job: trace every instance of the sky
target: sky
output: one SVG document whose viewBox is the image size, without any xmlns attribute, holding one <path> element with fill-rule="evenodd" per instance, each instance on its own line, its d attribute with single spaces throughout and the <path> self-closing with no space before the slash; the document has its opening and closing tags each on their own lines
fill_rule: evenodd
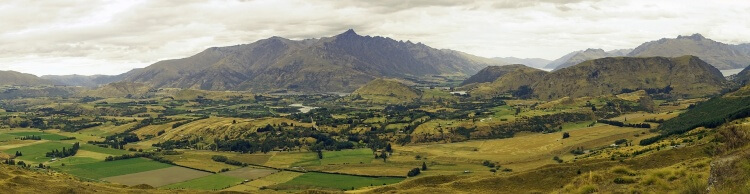
<svg viewBox="0 0 750 194">
<path fill-rule="evenodd" d="M 212 1 L 184 0 L 56 0 L 52 1 L 0 0 L 0 70 L 11 70 L 38 75 L 67 75 L 120 74 L 134 68 L 144 67 L 161 60 L 188 57 L 210 47 L 244 44 L 273 36 L 298 39 L 329 37 L 353 28 L 360 35 L 382 36 L 422 43 L 435 48 L 457 50 L 484 57 L 514 57 L 556 59 L 567 53 L 588 48 L 616 49 L 633 48 L 644 42 L 699 33 L 710 39 L 731 44 L 750 43 L 750 1 L 744 0 L 379 0 L 219 0 Z"/>
</svg>

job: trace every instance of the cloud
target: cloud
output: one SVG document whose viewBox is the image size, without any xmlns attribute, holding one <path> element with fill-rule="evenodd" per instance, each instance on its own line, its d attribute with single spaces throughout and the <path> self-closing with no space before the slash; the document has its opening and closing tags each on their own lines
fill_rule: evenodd
<svg viewBox="0 0 750 194">
<path fill-rule="evenodd" d="M 750 17 L 750 2 L 721 0 L 710 3 L 690 0 L 665 0 L 661 1 L 639 0 L 628 1 L 608 0 L 531 0 L 527 1 L 493 0 L 386 0 L 380 1 L 358 0 L 347 1 L 327 0 L 271 0 L 157 1 L 143 0 L 121 1 L 94 0 L 38 1 L 18 1 L 10 0 L 0 5 L 0 68 L 38 74 L 119 74 L 132 68 L 143 67 L 160 60 L 187 57 L 210 47 L 243 44 L 274 36 L 296 39 L 316 38 L 335 35 L 353 27 L 361 35 L 385 36 L 400 40 L 424 43 L 432 47 L 453 49 L 487 57 L 503 56 L 555 58 L 572 51 L 588 48 L 602 48 L 606 50 L 635 47 L 644 42 L 666 37 L 701 33 L 709 38 L 730 43 L 748 42 L 746 35 L 750 30 L 750 24 L 744 20 Z"/>
</svg>

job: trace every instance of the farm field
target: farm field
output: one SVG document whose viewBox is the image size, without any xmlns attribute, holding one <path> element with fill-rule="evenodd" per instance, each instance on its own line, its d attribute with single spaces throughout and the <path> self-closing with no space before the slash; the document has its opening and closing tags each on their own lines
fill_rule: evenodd
<svg viewBox="0 0 750 194">
<path fill-rule="evenodd" d="M 295 172 L 291 171 L 281 171 L 252 181 L 225 189 L 227 191 L 245 191 L 256 192 L 261 190 L 261 188 L 265 188 L 270 186 L 284 183 L 304 174 L 304 173 Z M 264 190 L 264 192 L 268 191 L 270 192 L 273 190 Z"/>
<path fill-rule="evenodd" d="M 253 180 L 261 178 L 279 172 L 278 170 L 250 167 L 246 167 L 238 169 L 237 169 L 221 173 L 219 174 L 223 175 L 239 178 L 247 180 Z"/>
<path fill-rule="evenodd" d="M 177 155 L 166 155 L 165 158 L 179 165 L 186 166 L 193 168 L 205 170 L 214 172 L 218 172 L 224 169 L 236 169 L 240 167 L 231 165 L 224 163 L 215 161 L 210 158 L 215 155 L 232 156 L 237 154 L 235 153 L 228 153 L 205 151 L 183 150 Z"/>
<path fill-rule="evenodd" d="M 110 182 L 128 185 L 133 186 L 131 185 L 147 184 L 156 187 L 160 187 L 166 185 L 182 182 L 206 176 L 212 175 L 211 173 L 195 170 L 177 166 L 172 166 L 174 167 L 169 167 L 160 169 L 123 175 L 104 178 L 102 180 Z"/>
<path fill-rule="evenodd" d="M 310 173 L 306 173 L 289 181 L 276 186 L 276 188 L 284 190 L 284 189 L 309 188 L 322 188 L 326 189 L 349 190 L 369 186 L 373 186 L 397 183 L 403 180 L 405 178 L 400 178 L 382 177 L 378 178 L 344 175 L 329 174 L 312 172 Z"/>
<path fill-rule="evenodd" d="M 61 140 L 67 138 L 69 138 L 68 137 L 56 134 L 35 131 L 33 132 L 18 132 L 8 133 L 9 135 L 13 135 L 18 137 L 31 136 L 39 136 L 41 139 L 46 140 Z"/>
<path fill-rule="evenodd" d="M 161 187 L 167 189 L 187 189 L 210 190 L 218 190 L 225 189 L 238 184 L 242 183 L 243 179 L 225 175 L 219 174 L 214 174 L 212 175 L 206 176 L 199 178 L 194 179 L 183 182 L 172 184 Z"/>
<path fill-rule="evenodd" d="M 487 160 L 499 163 L 514 170 L 529 170 L 543 165 L 555 163 L 551 158 L 555 156 L 569 155 L 569 151 L 577 147 L 590 148 L 609 145 L 617 139 L 633 139 L 637 135 L 648 130 L 632 128 L 624 128 L 607 125 L 599 125 L 594 127 L 582 128 L 568 131 L 570 138 L 562 139 L 562 133 L 532 134 L 512 138 L 464 142 L 445 144 L 438 144 L 403 146 L 397 146 L 393 149 L 408 155 L 426 157 L 428 162 L 434 161 L 440 163 L 468 163 L 481 164 L 482 161 Z"/>
<path fill-rule="evenodd" d="M 69 165 L 58 167 L 61 171 L 69 173 L 76 176 L 88 179 L 97 180 L 102 178 L 123 175 L 154 170 L 171 167 L 172 165 L 161 163 L 143 158 L 133 158 L 129 159 L 112 161 L 104 161 L 93 163 L 74 165 Z"/>
<path fill-rule="evenodd" d="M 21 152 L 24 155 L 17 158 L 19 159 L 36 163 L 41 163 L 47 161 L 53 158 L 46 157 L 46 153 L 55 150 L 62 150 L 63 147 L 66 147 L 68 149 L 72 147 L 72 144 L 57 142 L 43 142 L 39 143 L 33 144 L 6 150 L 4 152 L 8 154 L 13 154 L 17 151 Z"/>
</svg>

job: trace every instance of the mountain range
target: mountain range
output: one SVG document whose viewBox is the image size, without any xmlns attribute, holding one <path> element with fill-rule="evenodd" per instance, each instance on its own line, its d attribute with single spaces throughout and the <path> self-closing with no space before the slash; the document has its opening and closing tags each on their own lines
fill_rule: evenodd
<svg viewBox="0 0 750 194">
<path fill-rule="evenodd" d="M 532 92 L 538 99 L 551 100 L 567 97 L 579 97 L 617 94 L 630 91 L 643 90 L 653 93 L 665 93 L 677 97 L 697 97 L 719 93 L 724 87 L 726 81 L 719 70 L 695 56 L 683 56 L 674 58 L 660 57 L 609 57 L 598 59 L 588 60 L 573 66 L 548 73 L 528 67 L 517 68 L 511 73 L 506 73 L 491 82 L 486 82 L 473 87 L 468 91 L 472 96 L 491 97 L 507 92 L 522 90 L 523 86 Z"/>
<path fill-rule="evenodd" d="M 554 61 L 544 68 L 548 68 L 556 70 L 572 66 L 587 60 L 609 57 L 626 56 L 629 51 L 631 50 L 627 49 L 622 49 L 610 51 L 608 52 L 601 49 L 590 49 L 585 50 L 581 51 L 576 51 L 567 55 L 566 55 L 561 58 Z M 554 67 L 550 66 L 554 64 Z"/>
<path fill-rule="evenodd" d="M 665 38 L 658 40 L 644 43 L 633 49 L 624 49 L 614 50 L 606 52 L 600 49 L 589 49 L 581 51 L 576 51 L 565 55 L 560 58 L 549 63 L 545 68 L 557 70 L 575 65 L 586 60 L 608 57 L 624 56 L 639 57 L 653 57 L 657 56 L 668 57 L 678 57 L 688 55 L 696 56 L 708 63 L 721 70 L 736 69 L 743 68 L 750 65 L 750 44 L 746 44 L 732 45 L 719 42 L 706 38 L 700 34 L 694 34 L 689 36 L 679 36 L 673 39 Z"/>
<path fill-rule="evenodd" d="M 0 71 L 0 85 L 23 85 L 27 86 L 46 85 L 51 85 L 56 84 L 56 82 L 49 80 L 42 79 L 34 75 L 30 74 L 22 73 L 14 71 Z"/>
<path fill-rule="evenodd" d="M 493 59 L 504 63 L 511 64 L 522 64 L 530 67 L 539 68 L 543 68 L 552 61 L 549 60 L 540 58 L 527 58 L 507 57 L 494 57 L 496 58 L 491 58 Z"/>
<path fill-rule="evenodd" d="M 350 92 L 374 79 L 384 77 L 407 79 L 418 79 L 431 75 L 464 76 L 469 77 L 488 65 L 500 65 L 504 63 L 451 50 L 439 50 L 420 43 L 398 41 L 384 37 L 359 36 L 352 29 L 341 34 L 331 37 L 295 41 L 279 37 L 264 39 L 250 44 L 211 48 L 187 58 L 162 61 L 141 69 L 136 69 L 121 75 L 121 81 L 144 83 L 154 87 L 187 88 L 209 90 L 240 90 L 258 92 L 285 90 L 308 92 Z"/>
</svg>

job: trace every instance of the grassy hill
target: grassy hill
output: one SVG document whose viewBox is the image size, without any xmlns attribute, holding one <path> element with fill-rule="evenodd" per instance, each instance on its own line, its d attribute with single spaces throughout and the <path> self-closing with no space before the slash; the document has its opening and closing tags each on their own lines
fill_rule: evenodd
<svg viewBox="0 0 750 194">
<path fill-rule="evenodd" d="M 534 95 L 541 99 L 556 99 L 564 97 L 577 97 L 616 94 L 643 89 L 649 91 L 667 93 L 675 97 L 697 97 L 715 94 L 722 90 L 725 80 L 720 71 L 697 57 L 691 56 L 683 56 L 674 58 L 658 57 L 639 58 L 629 57 L 613 57 L 586 61 L 577 65 L 550 73 L 533 85 Z"/>
<path fill-rule="evenodd" d="M 0 85 L 19 85 L 30 86 L 47 85 L 51 85 L 55 84 L 55 82 L 47 80 L 42 79 L 34 75 L 12 71 L 0 71 Z"/>
<path fill-rule="evenodd" d="M 477 74 L 473 75 L 461 83 L 461 86 L 472 84 L 486 83 L 491 82 L 504 75 L 517 69 L 522 68 L 530 68 L 523 65 L 517 64 L 512 65 L 496 66 L 490 66 L 480 70 Z"/>
<path fill-rule="evenodd" d="M 364 99 L 369 100 L 376 102 L 386 102 L 390 103 L 409 102 L 419 98 L 421 95 L 421 91 L 405 85 L 397 80 L 385 79 L 376 79 L 369 82 L 365 85 L 358 89 L 353 92 L 352 95 L 360 97 Z"/>
<path fill-rule="evenodd" d="M 82 92 L 81 95 L 86 96 L 98 97 L 111 98 L 133 97 L 138 98 L 147 96 L 149 92 L 153 92 L 152 88 L 147 85 L 142 83 L 122 82 L 115 82 L 100 87 L 95 89 Z"/>
<path fill-rule="evenodd" d="M 484 83 L 478 84 L 472 89 L 468 91 L 472 96 L 476 96 L 485 98 L 489 98 L 505 93 L 513 91 L 517 91 L 523 86 L 529 87 L 535 83 L 549 73 L 545 71 L 533 68 L 523 66 L 515 69 L 509 72 L 493 81 L 489 83 Z"/>
<path fill-rule="evenodd" d="M 750 86 L 746 86 L 736 91 L 720 96 L 698 104 L 693 108 L 675 118 L 668 120 L 658 127 L 660 128 L 662 135 L 642 141 L 641 144 L 650 144 L 659 139 L 665 138 L 670 135 L 682 134 L 699 127 L 714 128 L 733 120 L 743 118 L 750 116 Z"/>
<path fill-rule="evenodd" d="M 51 173 L 40 171 L 34 171 L 14 166 L 0 165 L 0 190 L 4 191 L 8 191 L 12 193 L 71 193 L 117 193 L 207 193 L 209 192 L 197 191 L 175 190 L 170 191 L 166 190 L 146 189 L 141 189 L 134 187 L 125 187 L 121 185 L 102 183 L 86 182 L 82 182 L 68 175 L 57 173 Z"/>
</svg>

